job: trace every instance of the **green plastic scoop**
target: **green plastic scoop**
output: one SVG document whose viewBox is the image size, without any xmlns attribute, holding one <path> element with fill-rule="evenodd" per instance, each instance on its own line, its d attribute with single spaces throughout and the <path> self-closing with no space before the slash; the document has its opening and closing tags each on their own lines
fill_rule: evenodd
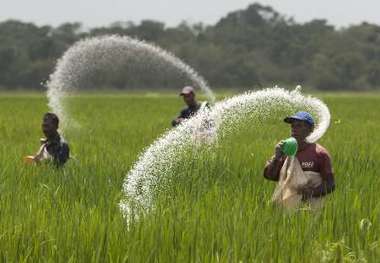
<svg viewBox="0 0 380 263">
<path fill-rule="evenodd" d="M 291 137 L 282 141 L 283 144 L 281 149 L 284 154 L 288 156 L 295 156 L 297 152 L 298 146 L 297 140 L 293 137 Z"/>
</svg>

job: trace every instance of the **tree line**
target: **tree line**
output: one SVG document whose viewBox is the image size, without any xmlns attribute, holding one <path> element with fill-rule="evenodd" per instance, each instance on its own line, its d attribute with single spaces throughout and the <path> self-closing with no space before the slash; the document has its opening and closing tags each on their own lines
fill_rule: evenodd
<svg viewBox="0 0 380 263">
<path fill-rule="evenodd" d="M 154 43 L 172 52 L 201 73 L 214 88 L 256 88 L 270 86 L 277 84 L 287 86 L 300 84 L 321 90 L 372 90 L 380 88 L 380 26 L 364 22 L 360 24 L 338 29 L 323 20 L 315 20 L 305 23 L 299 23 L 280 14 L 271 7 L 253 3 L 245 9 L 231 12 L 212 25 L 182 23 L 175 27 L 168 27 L 163 23 L 151 20 L 145 20 L 138 24 L 131 22 L 116 22 L 108 26 L 84 30 L 80 23 L 66 23 L 56 27 L 48 26 L 39 26 L 14 20 L 0 22 L 0 89 L 45 89 L 43 84 L 52 72 L 58 58 L 74 43 L 82 38 L 110 34 L 127 35 Z M 118 89 L 128 89 L 126 75 L 118 74 L 118 80 L 103 84 Z"/>
</svg>

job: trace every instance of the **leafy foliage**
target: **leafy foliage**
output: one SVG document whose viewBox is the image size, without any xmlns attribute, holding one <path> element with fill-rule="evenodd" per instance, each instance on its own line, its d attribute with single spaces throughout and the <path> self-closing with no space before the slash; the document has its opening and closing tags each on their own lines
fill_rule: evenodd
<svg viewBox="0 0 380 263">
<path fill-rule="evenodd" d="M 166 27 L 163 23 L 151 20 L 145 20 L 138 24 L 131 22 L 115 22 L 108 26 L 84 30 L 80 23 L 66 23 L 56 27 L 42 26 L 11 20 L 0 23 L 0 86 L 11 88 L 43 89 L 41 82 L 45 81 L 53 70 L 56 60 L 75 42 L 84 37 L 90 37 L 108 34 L 128 35 L 152 42 L 174 53 L 195 68 L 214 86 L 219 87 L 252 88 L 264 86 L 301 84 L 323 90 L 366 90 L 379 88 L 380 84 L 380 26 L 366 23 L 351 26 L 347 28 L 337 29 L 328 24 L 326 20 L 317 19 L 301 24 L 280 14 L 268 6 L 253 4 L 244 9 L 229 13 L 214 25 L 190 24 L 183 22 L 175 27 Z M 118 75 L 107 77 L 94 88 L 107 87 L 118 89 L 129 89 L 127 77 L 130 83 L 139 83 L 146 88 L 157 88 L 168 87 L 168 80 L 146 86 L 148 75 L 136 77 L 136 81 L 121 69 Z"/>
</svg>

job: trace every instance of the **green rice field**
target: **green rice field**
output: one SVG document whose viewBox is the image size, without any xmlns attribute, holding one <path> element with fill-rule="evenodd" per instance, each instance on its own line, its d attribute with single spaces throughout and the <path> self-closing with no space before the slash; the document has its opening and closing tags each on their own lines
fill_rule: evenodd
<svg viewBox="0 0 380 263">
<path fill-rule="evenodd" d="M 258 123 L 249 119 L 233 134 L 227 135 L 214 149 L 188 153 L 172 173 L 173 180 L 158 197 L 154 209 L 128 225 L 119 208 L 119 202 L 125 198 L 122 188 L 125 176 L 144 149 L 171 127 L 170 122 L 184 105 L 181 99 L 174 95 L 150 93 L 122 94 L 84 94 L 70 99 L 70 112 L 80 126 L 65 131 L 65 138 L 70 143 L 72 158 L 63 169 L 55 169 L 47 165 L 33 166 L 22 163 L 23 156 L 35 153 L 39 146 L 39 138 L 43 136 L 40 128 L 42 115 L 48 110 L 45 94 L 12 94 L 2 93 L 0 100 L 0 262 L 379 262 L 380 255 L 380 94 L 317 94 L 329 107 L 332 117 L 330 127 L 319 143 L 328 149 L 332 157 L 337 190 L 326 198 L 324 208 L 314 212 L 304 209 L 289 214 L 269 203 L 276 183 L 264 179 L 262 173 L 266 160 L 270 158 L 278 141 L 289 136 L 289 127 L 281 121 L 285 112 L 277 111 L 268 120 Z"/>
</svg>

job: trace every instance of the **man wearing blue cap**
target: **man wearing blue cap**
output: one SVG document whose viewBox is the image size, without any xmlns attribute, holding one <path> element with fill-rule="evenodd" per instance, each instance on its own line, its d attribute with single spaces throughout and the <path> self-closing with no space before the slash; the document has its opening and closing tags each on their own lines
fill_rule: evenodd
<svg viewBox="0 0 380 263">
<path fill-rule="evenodd" d="M 330 155 L 326 149 L 320 145 L 315 143 L 310 143 L 306 141 L 307 136 L 314 130 L 314 120 L 310 113 L 302 111 L 292 116 L 286 117 L 283 121 L 291 125 L 291 136 L 297 140 L 298 146 L 296 157 L 298 160 L 304 173 L 310 176 L 315 177 L 313 181 L 320 182 L 316 185 L 310 186 L 306 186 L 298 190 L 302 196 L 302 200 L 306 201 L 315 198 L 321 197 L 332 192 L 335 188 L 335 184 Z M 264 177 L 269 180 L 278 181 L 280 176 L 281 169 L 286 159 L 286 157 L 282 151 L 282 141 L 275 146 L 275 153 L 271 160 L 268 161 L 264 170 Z"/>
</svg>

